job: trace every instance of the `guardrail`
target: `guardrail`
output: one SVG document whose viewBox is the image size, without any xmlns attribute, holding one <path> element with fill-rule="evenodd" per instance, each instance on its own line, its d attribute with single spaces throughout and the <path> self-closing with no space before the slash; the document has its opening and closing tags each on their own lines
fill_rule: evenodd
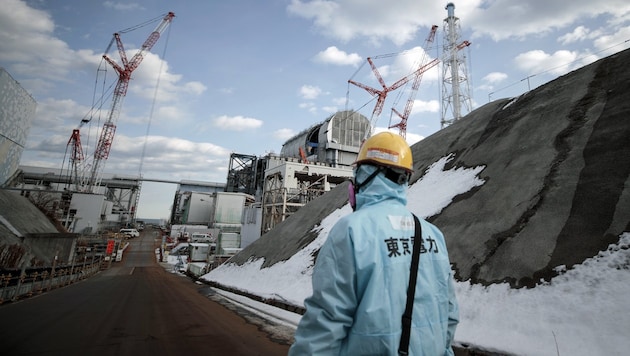
<svg viewBox="0 0 630 356">
<path fill-rule="evenodd" d="M 26 269 L 20 273 L 20 271 L 5 272 L 0 275 L 0 304 L 12 301 L 15 301 L 41 294 L 47 291 L 69 285 L 78 281 L 82 280 L 95 274 L 102 269 L 102 259 L 99 257 L 91 261 L 71 266 L 39 268 Z"/>
</svg>

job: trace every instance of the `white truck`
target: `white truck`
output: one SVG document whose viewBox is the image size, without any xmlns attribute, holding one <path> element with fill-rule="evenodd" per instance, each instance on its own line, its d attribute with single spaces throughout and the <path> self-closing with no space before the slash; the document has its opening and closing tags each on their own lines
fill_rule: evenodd
<svg viewBox="0 0 630 356">
<path fill-rule="evenodd" d="M 127 236 L 131 238 L 138 237 L 139 237 L 140 234 L 138 230 L 134 228 L 122 228 L 124 229 L 120 229 L 119 233 Z"/>
</svg>

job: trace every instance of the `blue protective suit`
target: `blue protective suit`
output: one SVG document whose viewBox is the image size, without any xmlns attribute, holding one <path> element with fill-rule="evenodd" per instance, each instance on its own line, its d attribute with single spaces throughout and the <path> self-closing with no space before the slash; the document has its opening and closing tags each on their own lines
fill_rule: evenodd
<svg viewBox="0 0 630 356">
<path fill-rule="evenodd" d="M 411 239 L 414 234 L 414 219 L 406 207 L 406 195 L 407 185 L 398 185 L 380 173 L 357 194 L 357 208 L 355 212 L 339 220 L 331 230 L 327 240 L 320 249 L 312 275 L 313 294 L 305 300 L 306 311 L 299 324 L 289 355 L 397 355 L 401 332 L 401 318 L 405 307 L 412 249 Z M 443 235 L 435 226 L 421 219 L 423 239 L 413 313 L 409 355 L 453 355 L 451 344 L 459 318 L 451 268 Z M 374 170 L 373 166 L 362 165 L 358 168 L 356 180 L 360 182 Z"/>
</svg>

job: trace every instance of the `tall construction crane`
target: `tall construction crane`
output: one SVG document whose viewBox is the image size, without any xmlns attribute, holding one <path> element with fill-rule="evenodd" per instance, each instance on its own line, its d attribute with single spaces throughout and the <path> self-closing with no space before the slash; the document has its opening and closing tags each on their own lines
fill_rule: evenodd
<svg viewBox="0 0 630 356">
<path fill-rule="evenodd" d="M 85 182 L 84 191 L 91 192 L 100 184 L 105 161 L 108 157 L 112 145 L 116 127 L 116 122 L 119 118 L 123 100 L 126 95 L 130 79 L 133 72 L 140 64 L 144 58 L 144 55 L 153 47 L 160 37 L 161 33 L 165 30 L 172 21 L 175 15 L 172 11 L 165 15 L 160 23 L 148 37 L 143 44 L 139 51 L 128 61 L 119 33 L 115 33 L 112 41 L 116 42 L 119 55 L 122 62 L 122 67 L 104 53 L 103 59 L 112 66 L 118 75 L 118 80 L 114 90 L 111 107 L 106 121 L 103 126 L 94 154 L 89 176 Z M 75 144 L 80 141 L 78 133 L 73 132 L 71 139 Z"/>
<path fill-rule="evenodd" d="M 392 107 L 393 112 L 400 117 L 401 121 L 394 125 L 389 126 L 389 128 L 398 128 L 400 136 L 406 139 L 406 134 L 407 122 L 413 106 L 418 88 L 419 88 L 423 73 L 427 71 L 438 64 L 439 60 L 435 59 L 423 66 L 425 59 L 424 56 L 420 63 L 420 68 L 415 73 L 410 94 L 404 110 L 402 114 Z M 433 43 L 438 27 L 437 25 L 433 25 L 425 41 L 424 48 L 424 55 L 426 56 L 430 44 Z"/>
<path fill-rule="evenodd" d="M 376 89 L 350 79 L 347 82 L 361 88 L 367 91 L 371 95 L 377 97 L 377 102 L 374 108 L 372 113 L 371 122 L 376 120 L 382 111 L 387 95 L 389 92 L 394 90 L 403 85 L 405 83 L 399 83 L 397 82 L 393 85 L 389 87 L 387 86 L 374 63 L 371 57 L 367 57 L 367 61 L 371 67 L 374 74 L 376 78 L 381 85 L 383 90 Z"/>
<path fill-rule="evenodd" d="M 414 79 L 408 100 L 402 114 L 394 108 L 391 110 L 402 119 L 399 123 L 389 126 L 389 128 L 399 128 L 399 135 L 406 139 L 406 134 L 407 122 L 412 110 L 416 94 L 422 78 L 422 74 L 438 64 L 441 61 L 437 58 L 422 66 L 413 73 Z M 452 51 L 458 51 L 471 45 L 470 41 L 465 40 L 453 47 Z M 435 35 L 435 29 L 436 31 L 438 26 L 434 25 L 430 34 L 427 39 L 427 43 L 432 42 Z"/>
<path fill-rule="evenodd" d="M 350 79 L 348 82 L 365 90 L 373 96 L 377 97 L 377 102 L 373 110 L 370 122 L 371 128 L 373 128 L 381 113 L 388 93 L 397 89 L 407 83 L 411 77 L 417 74 L 420 70 L 427 71 L 423 67 L 420 68 L 409 75 L 400 79 L 390 86 L 387 86 L 374 63 L 371 57 L 367 57 L 367 61 L 370 65 L 375 76 L 382 87 L 382 90 L 376 89 Z M 368 130 L 367 135 L 372 134 Z"/>
</svg>

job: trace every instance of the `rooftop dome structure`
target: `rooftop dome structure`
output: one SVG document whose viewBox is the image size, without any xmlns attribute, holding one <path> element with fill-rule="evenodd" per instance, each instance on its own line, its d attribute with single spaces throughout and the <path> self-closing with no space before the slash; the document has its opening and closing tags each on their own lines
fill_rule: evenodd
<svg viewBox="0 0 630 356">
<path fill-rule="evenodd" d="M 355 111 L 339 111 L 329 117 L 321 123 L 312 126 L 286 141 L 283 145 L 280 156 L 287 157 L 302 158 L 300 151 L 301 149 L 309 162 L 315 162 L 324 163 L 333 166 L 348 166 L 352 164 L 356 158 L 362 141 L 367 135 L 370 129 L 370 123 L 367 117 Z"/>
</svg>

